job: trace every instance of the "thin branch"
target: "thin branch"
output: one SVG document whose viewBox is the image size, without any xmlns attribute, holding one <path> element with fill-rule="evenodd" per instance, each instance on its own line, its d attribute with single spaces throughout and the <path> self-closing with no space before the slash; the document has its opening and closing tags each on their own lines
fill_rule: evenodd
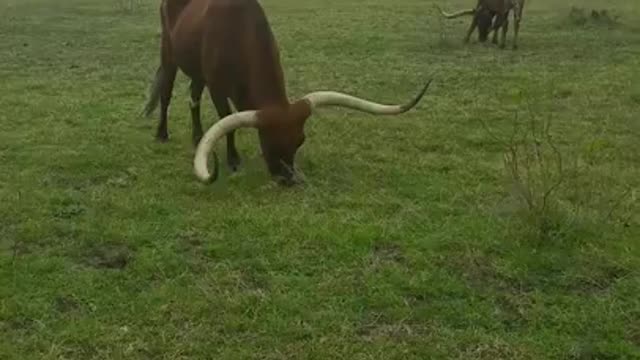
<svg viewBox="0 0 640 360">
<path fill-rule="evenodd" d="M 630 186 L 627 190 L 622 193 L 620 197 L 616 200 L 605 218 L 606 221 L 611 221 L 614 212 L 619 208 L 623 201 L 633 190 Z"/>
</svg>

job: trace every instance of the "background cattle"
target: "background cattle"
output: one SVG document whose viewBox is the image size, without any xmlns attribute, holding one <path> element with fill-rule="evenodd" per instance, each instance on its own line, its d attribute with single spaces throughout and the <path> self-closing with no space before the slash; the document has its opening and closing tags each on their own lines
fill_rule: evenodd
<svg viewBox="0 0 640 360">
<path fill-rule="evenodd" d="M 491 31 L 494 31 L 492 43 L 498 44 L 498 30 L 502 28 L 502 38 L 500 44 L 500 48 L 506 47 L 506 35 L 508 31 L 509 22 L 508 20 L 509 12 L 513 10 L 514 24 L 513 49 L 517 48 L 518 35 L 524 6 L 524 0 L 478 0 L 475 8 L 468 10 L 464 10 L 453 13 L 447 13 L 439 8 L 444 17 L 451 19 L 467 15 L 472 15 L 472 22 L 465 37 L 465 42 L 468 42 L 471 35 L 476 27 L 478 27 L 480 41 L 485 41 Z"/>
</svg>

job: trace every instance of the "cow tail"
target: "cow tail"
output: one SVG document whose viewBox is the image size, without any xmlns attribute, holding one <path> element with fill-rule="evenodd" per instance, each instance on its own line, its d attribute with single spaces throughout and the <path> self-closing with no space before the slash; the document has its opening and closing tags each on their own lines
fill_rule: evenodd
<svg viewBox="0 0 640 360">
<path fill-rule="evenodd" d="M 143 111 L 143 115 L 149 118 L 158 106 L 160 101 L 160 90 L 163 78 L 163 69 L 161 65 L 156 70 L 155 77 L 151 85 L 149 92 L 149 96 L 147 102 Z"/>
</svg>

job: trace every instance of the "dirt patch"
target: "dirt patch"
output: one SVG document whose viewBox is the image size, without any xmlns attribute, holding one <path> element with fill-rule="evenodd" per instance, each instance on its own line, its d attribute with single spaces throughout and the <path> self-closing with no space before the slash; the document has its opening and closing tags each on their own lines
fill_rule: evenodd
<svg viewBox="0 0 640 360">
<path fill-rule="evenodd" d="M 88 254 L 84 256 L 83 262 L 87 265 L 99 269 L 107 269 L 122 270 L 132 261 L 133 257 L 132 251 L 128 247 L 121 245 L 100 245 L 90 250 Z"/>
<path fill-rule="evenodd" d="M 463 353 L 457 358 L 462 359 L 485 359 L 489 360 L 508 359 L 519 359 L 523 358 L 524 351 L 522 351 L 517 347 L 499 338 L 489 340 L 477 343 L 467 347 Z"/>
<path fill-rule="evenodd" d="M 494 264 L 490 258 L 479 252 L 475 251 L 466 251 L 455 256 L 443 258 L 440 262 L 439 266 L 447 269 L 452 272 L 460 275 L 471 287 L 479 289 L 484 289 L 489 285 L 496 285 L 503 280 L 495 268 Z"/>
<path fill-rule="evenodd" d="M 79 301 L 72 297 L 68 296 L 58 296 L 53 299 L 53 303 L 52 305 L 55 310 L 61 313 L 68 313 L 73 311 L 79 309 L 81 305 Z"/>
<path fill-rule="evenodd" d="M 37 322 L 35 320 L 20 315 L 0 322 L 0 331 L 5 329 L 9 331 L 28 331 L 35 330 L 37 326 Z"/>
<path fill-rule="evenodd" d="M 589 295 L 598 295 L 606 292 L 619 280 L 630 275 L 631 274 L 631 270 L 616 264 L 603 264 L 599 266 L 591 266 L 587 269 L 583 270 L 585 275 L 572 278 L 565 286 L 568 291 L 580 294 Z"/>
<path fill-rule="evenodd" d="M 183 258 L 187 266 L 194 272 L 200 272 L 205 271 L 207 266 L 214 260 L 216 254 L 210 254 L 207 250 L 204 240 L 206 238 L 205 234 L 193 229 L 180 230 L 176 235 L 174 247 L 176 253 L 183 254 Z"/>
<path fill-rule="evenodd" d="M 509 330 L 514 330 L 526 326 L 527 322 L 527 313 L 531 308 L 532 304 L 527 296 L 519 294 L 510 294 L 498 294 L 495 303 L 498 310 L 497 316 L 504 327 Z"/>
<path fill-rule="evenodd" d="M 70 219 L 82 215 L 86 212 L 86 208 L 84 205 L 76 203 L 67 203 L 63 204 L 54 210 L 53 217 L 60 219 Z"/>
<path fill-rule="evenodd" d="M 627 340 L 636 346 L 640 347 L 640 313 L 635 312 L 629 316 L 630 319 L 627 331 L 625 336 Z"/>
<path fill-rule="evenodd" d="M 203 239 L 206 237 L 201 233 L 193 229 L 187 229 L 179 232 L 176 237 L 177 241 L 176 246 L 176 250 L 180 252 L 187 253 L 191 252 L 201 254 L 203 253 L 203 246 L 204 244 Z"/>
<path fill-rule="evenodd" d="M 608 360 L 621 359 L 618 355 L 610 353 L 605 350 L 599 349 L 595 346 L 589 342 L 585 342 L 574 345 L 567 355 L 565 357 L 566 360 L 590 360 L 594 359 L 603 360 Z"/>
<path fill-rule="evenodd" d="M 391 321 L 385 317 L 382 313 L 372 312 L 365 316 L 357 327 L 356 334 L 362 338 L 365 342 L 376 342 L 382 340 L 388 340 L 401 341 L 408 338 L 415 337 L 422 337 L 428 333 L 424 330 L 424 325 L 420 326 L 404 321 Z"/>
<path fill-rule="evenodd" d="M 4 237 L 0 234 L 0 255 L 8 257 L 12 257 L 14 259 L 21 256 L 31 254 L 33 251 L 25 241 L 21 241 L 15 238 Z"/>
<path fill-rule="evenodd" d="M 133 186 L 137 180 L 138 176 L 136 168 L 130 167 L 124 171 L 106 180 L 107 187 L 108 186 L 121 188 L 125 188 Z"/>
<path fill-rule="evenodd" d="M 383 263 L 404 263 L 406 259 L 404 255 L 403 249 L 397 244 L 385 242 L 378 242 L 373 245 L 372 250 L 371 257 L 370 261 L 372 266 L 376 266 Z"/>
</svg>

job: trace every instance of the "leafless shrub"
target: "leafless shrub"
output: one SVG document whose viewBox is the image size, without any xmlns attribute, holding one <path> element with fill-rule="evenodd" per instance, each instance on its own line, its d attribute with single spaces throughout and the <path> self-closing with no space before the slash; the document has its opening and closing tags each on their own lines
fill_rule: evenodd
<svg viewBox="0 0 640 360">
<path fill-rule="evenodd" d="M 531 114 L 523 127 L 520 123 L 517 112 L 511 139 L 507 142 L 503 160 L 504 166 L 510 187 L 511 193 L 523 209 L 528 221 L 532 224 L 536 232 L 536 237 L 542 239 L 549 238 L 554 230 L 558 230 L 555 217 L 558 204 L 556 194 L 570 176 L 562 153 L 557 146 L 551 132 L 551 119 L 537 119 Z"/>
<path fill-rule="evenodd" d="M 604 187 L 600 178 L 594 175 L 592 165 L 589 161 L 584 161 L 580 155 L 564 147 L 560 147 L 552 131 L 552 117 L 536 117 L 528 103 L 526 120 L 521 119 L 520 113 L 515 113 L 511 135 L 506 141 L 499 138 L 482 122 L 486 131 L 504 147 L 503 162 L 509 193 L 515 202 L 518 218 L 524 221 L 533 232 L 533 237 L 539 240 L 547 240 L 560 237 L 576 227 L 577 222 L 583 223 L 587 219 L 601 223 L 611 222 L 617 213 L 621 213 L 620 221 L 628 226 L 635 203 L 635 190 L 627 185 L 622 190 L 615 186 Z M 587 217 L 587 209 L 592 211 Z"/>
</svg>

